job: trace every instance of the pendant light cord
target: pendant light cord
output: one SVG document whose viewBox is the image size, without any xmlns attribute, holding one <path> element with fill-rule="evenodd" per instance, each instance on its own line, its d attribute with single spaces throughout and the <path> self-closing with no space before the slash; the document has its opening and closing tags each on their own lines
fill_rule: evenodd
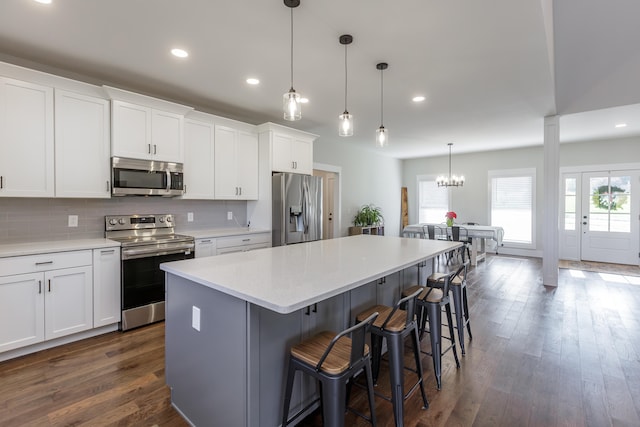
<svg viewBox="0 0 640 427">
<path fill-rule="evenodd" d="M 293 41 L 294 36 L 293 15 L 293 8 L 290 8 L 291 18 L 290 17 L 291 25 L 291 90 L 293 90 L 293 78 L 294 72 L 293 65 L 294 45 L 294 39 Z"/>
<path fill-rule="evenodd" d="M 347 106 L 347 44 L 345 44 L 345 112 L 347 112 L 348 111 Z"/>
<path fill-rule="evenodd" d="M 383 81 L 383 74 L 384 70 L 382 68 L 381 71 L 381 127 L 383 127 L 383 100 L 384 96 Z"/>
</svg>

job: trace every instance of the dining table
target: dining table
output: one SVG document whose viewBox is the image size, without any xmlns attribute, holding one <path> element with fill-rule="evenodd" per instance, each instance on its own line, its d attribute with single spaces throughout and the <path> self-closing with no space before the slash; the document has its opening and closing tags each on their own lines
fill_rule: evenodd
<svg viewBox="0 0 640 427">
<path fill-rule="evenodd" d="M 469 239 L 471 264 L 476 267 L 480 261 L 486 260 L 486 240 L 493 240 L 495 243 L 495 253 L 498 253 L 499 247 L 503 246 L 504 229 L 499 226 L 494 226 L 474 224 L 454 224 L 467 230 L 467 236 Z M 451 240 L 452 236 L 452 229 L 444 223 L 419 223 L 407 225 L 402 232 L 403 237 L 409 237 L 428 238 L 427 229 L 428 225 L 435 225 L 436 234 L 435 239 L 439 238 L 447 240 Z"/>
</svg>

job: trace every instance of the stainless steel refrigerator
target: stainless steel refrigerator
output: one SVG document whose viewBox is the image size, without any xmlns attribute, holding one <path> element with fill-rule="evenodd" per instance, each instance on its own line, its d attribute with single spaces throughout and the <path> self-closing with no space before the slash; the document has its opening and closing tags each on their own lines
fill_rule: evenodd
<svg viewBox="0 0 640 427">
<path fill-rule="evenodd" d="M 322 239 L 322 177 L 288 173 L 277 173 L 272 176 L 272 246 L 279 246 Z"/>
</svg>

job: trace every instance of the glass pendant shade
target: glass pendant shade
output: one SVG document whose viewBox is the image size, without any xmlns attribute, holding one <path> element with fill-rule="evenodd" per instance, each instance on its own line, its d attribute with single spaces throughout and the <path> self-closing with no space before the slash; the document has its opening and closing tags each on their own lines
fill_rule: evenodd
<svg viewBox="0 0 640 427">
<path fill-rule="evenodd" d="M 339 136 L 347 137 L 353 135 L 353 116 L 346 111 L 343 114 L 339 115 Z"/>
<path fill-rule="evenodd" d="M 381 148 L 386 147 L 388 143 L 388 130 L 381 125 L 376 131 L 376 145 Z"/>
<path fill-rule="evenodd" d="M 300 96 L 292 87 L 289 92 L 285 93 L 283 96 L 283 105 L 284 119 L 289 121 L 293 121 L 300 120 L 302 116 L 301 113 L 301 107 Z"/>
</svg>

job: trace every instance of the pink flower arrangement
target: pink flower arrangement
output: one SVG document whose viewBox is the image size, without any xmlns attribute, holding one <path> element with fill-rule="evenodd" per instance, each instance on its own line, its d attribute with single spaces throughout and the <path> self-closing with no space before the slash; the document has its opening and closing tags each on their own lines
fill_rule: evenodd
<svg viewBox="0 0 640 427">
<path fill-rule="evenodd" d="M 450 211 L 445 214 L 446 222 L 447 226 L 449 227 L 453 226 L 454 220 L 456 217 L 457 219 L 457 215 L 454 211 Z"/>
</svg>

